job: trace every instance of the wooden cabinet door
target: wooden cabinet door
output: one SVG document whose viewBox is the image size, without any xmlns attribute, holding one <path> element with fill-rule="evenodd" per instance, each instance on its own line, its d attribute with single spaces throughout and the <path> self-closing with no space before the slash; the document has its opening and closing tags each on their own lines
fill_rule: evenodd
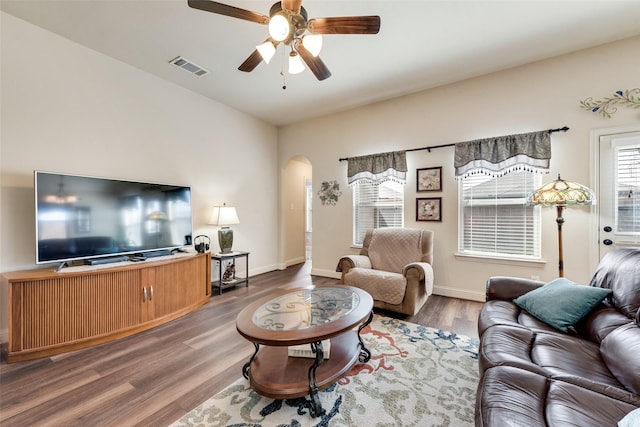
<svg viewBox="0 0 640 427">
<path fill-rule="evenodd" d="M 151 313 L 155 320 L 181 311 L 188 312 L 195 306 L 202 304 L 203 299 L 208 297 L 207 288 L 209 284 L 205 263 L 210 261 L 204 257 L 194 257 L 183 261 L 154 267 L 146 275 L 145 281 L 152 302 Z"/>
</svg>

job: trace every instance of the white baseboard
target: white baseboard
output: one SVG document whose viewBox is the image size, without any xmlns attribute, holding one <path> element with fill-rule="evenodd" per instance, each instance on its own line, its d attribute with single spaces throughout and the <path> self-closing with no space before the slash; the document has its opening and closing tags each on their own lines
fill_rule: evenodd
<svg viewBox="0 0 640 427">
<path fill-rule="evenodd" d="M 305 262 L 307 258 L 303 257 L 299 257 L 289 260 L 285 261 L 285 266 L 288 267 L 294 265 L 300 264 Z"/>
<path fill-rule="evenodd" d="M 249 270 L 249 277 L 266 273 L 277 270 L 283 270 L 287 268 L 281 264 L 271 264 L 273 265 L 258 267 L 260 268 L 254 268 Z"/>
<path fill-rule="evenodd" d="M 311 275 L 319 276 L 324 277 L 339 279 L 341 278 L 341 273 L 335 271 L 323 269 L 318 269 L 312 268 L 311 271 Z"/>
<path fill-rule="evenodd" d="M 480 292 L 465 290 L 454 288 L 448 287 L 434 286 L 433 290 L 433 294 L 441 296 L 451 297 L 468 300 L 483 302 L 485 302 L 486 298 L 485 292 Z"/>
</svg>

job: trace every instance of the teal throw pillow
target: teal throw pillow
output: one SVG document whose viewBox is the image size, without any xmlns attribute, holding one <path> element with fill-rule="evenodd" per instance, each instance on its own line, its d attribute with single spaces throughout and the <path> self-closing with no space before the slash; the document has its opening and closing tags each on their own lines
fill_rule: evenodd
<svg viewBox="0 0 640 427">
<path fill-rule="evenodd" d="M 579 285 L 565 278 L 557 278 L 546 284 L 515 299 L 514 303 L 548 325 L 565 332 L 584 317 L 613 291 L 609 289 Z"/>
<path fill-rule="evenodd" d="M 633 410 L 626 415 L 623 419 L 618 422 L 618 427 L 636 427 L 640 426 L 640 408 Z"/>
</svg>

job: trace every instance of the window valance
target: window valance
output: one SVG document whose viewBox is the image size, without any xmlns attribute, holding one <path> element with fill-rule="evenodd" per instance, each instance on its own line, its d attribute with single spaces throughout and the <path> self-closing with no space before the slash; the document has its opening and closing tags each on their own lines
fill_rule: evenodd
<svg viewBox="0 0 640 427">
<path fill-rule="evenodd" d="M 377 184 L 389 180 L 393 180 L 403 184 L 406 182 L 406 176 L 407 168 L 405 151 L 382 153 L 357 157 L 348 158 L 348 184 L 351 185 L 361 180 L 365 180 Z"/>
<path fill-rule="evenodd" d="M 479 173 L 495 176 L 501 176 L 515 170 L 525 170 L 544 173 L 548 172 L 551 155 L 550 130 L 544 130 L 535 132 L 497 137 L 482 139 L 455 144 L 455 158 L 454 163 L 456 179 Z"/>
</svg>

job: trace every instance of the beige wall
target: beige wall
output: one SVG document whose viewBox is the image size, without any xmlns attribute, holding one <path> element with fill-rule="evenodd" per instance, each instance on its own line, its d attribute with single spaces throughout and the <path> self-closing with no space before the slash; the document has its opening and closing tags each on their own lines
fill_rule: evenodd
<svg viewBox="0 0 640 427">
<path fill-rule="evenodd" d="M 336 277 L 335 266 L 340 255 L 358 252 L 350 247 L 352 231 L 352 193 L 346 182 L 346 162 L 339 162 L 338 158 L 458 142 L 481 138 L 567 126 L 571 128 L 568 133 L 555 133 L 552 137 L 552 157 L 550 174 L 543 177 L 543 182 L 552 181 L 560 171 L 565 179 L 591 185 L 590 130 L 640 123 L 640 111 L 622 107 L 610 120 L 579 108 L 579 101 L 589 97 L 600 98 L 612 94 L 615 90 L 639 88 L 640 37 L 615 43 L 477 78 L 281 128 L 279 139 L 281 165 L 295 154 L 302 154 L 312 162 L 314 193 L 323 180 L 338 179 L 344 194 L 336 206 L 322 206 L 314 195 L 313 274 Z M 557 277 L 557 235 L 554 209 L 543 209 L 542 225 L 543 229 L 542 249 L 545 265 L 461 259 L 455 256 L 457 248 L 457 184 L 453 177 L 453 148 L 411 152 L 407 156 L 409 172 L 405 193 L 405 226 L 433 229 L 435 233 L 435 293 L 483 300 L 485 279 L 492 275 L 539 276 L 543 281 Z M 564 240 L 565 276 L 583 283 L 590 279 L 593 266 L 589 265 L 589 252 L 595 243 L 589 237 L 592 226 L 589 207 L 570 208 L 565 212 Z M 428 193 L 443 198 L 443 221 L 439 223 L 415 222 L 415 198 L 425 196 L 415 190 L 416 168 L 443 166 L 443 193 Z"/>
<path fill-rule="evenodd" d="M 234 248 L 250 251 L 250 275 L 275 269 L 278 265 L 278 192 L 277 131 L 275 127 L 29 24 L 5 13 L 1 13 L 1 67 L 0 201 L 0 272 L 34 267 L 35 251 L 33 170 L 43 170 L 105 177 L 192 185 L 194 235 L 205 234 L 213 237 L 213 249 L 217 250 L 217 227 L 207 225 L 212 205 L 224 203 L 237 207 L 240 224 L 235 226 Z M 0 297 L 1 311 L 6 314 L 6 299 Z M 0 330 L 7 328 L 3 321 Z"/>
</svg>

